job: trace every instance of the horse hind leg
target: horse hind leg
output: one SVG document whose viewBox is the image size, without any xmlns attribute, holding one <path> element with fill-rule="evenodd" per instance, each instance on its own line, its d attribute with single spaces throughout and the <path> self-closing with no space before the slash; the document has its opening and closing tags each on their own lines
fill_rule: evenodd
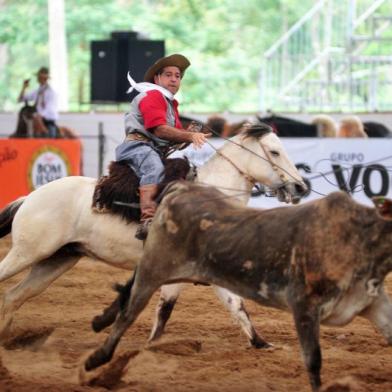
<svg viewBox="0 0 392 392">
<path fill-rule="evenodd" d="M 12 321 L 14 312 L 18 309 L 29 299 L 41 293 L 54 281 L 64 273 L 71 268 L 80 260 L 81 256 L 79 255 L 58 254 L 53 256 L 49 259 L 42 260 L 37 264 L 32 267 L 28 275 L 20 282 L 15 286 L 6 291 L 4 295 L 1 311 L 0 328 L 0 338 L 4 338 L 8 335 Z"/>
<path fill-rule="evenodd" d="M 41 230 L 34 226 L 34 220 L 29 220 L 25 215 L 22 220 L 19 216 L 19 222 L 14 221 L 12 229 L 12 247 L 4 259 L 0 263 L 0 282 L 11 277 L 44 259 L 46 259 L 59 252 L 67 246 L 63 242 L 63 237 L 60 232 L 50 233 L 50 229 L 47 226 Z"/>
<path fill-rule="evenodd" d="M 0 263 L 0 282 L 5 280 L 13 276 L 27 268 L 35 262 L 34 258 L 33 258 L 26 252 L 22 252 L 18 251 L 17 247 L 13 246 L 4 259 Z"/>
<path fill-rule="evenodd" d="M 258 348 L 267 348 L 272 346 L 267 342 L 258 334 L 253 326 L 249 316 L 245 308 L 242 298 L 223 288 L 217 286 L 213 286 L 214 289 L 218 297 L 223 303 L 225 306 L 231 313 L 233 317 L 240 325 L 242 329 L 248 338 L 249 342 L 253 347 Z"/>
<path fill-rule="evenodd" d="M 149 341 L 153 341 L 158 339 L 163 335 L 165 326 L 170 317 L 179 295 L 183 287 L 183 284 L 172 284 L 170 285 L 165 285 L 161 287 L 160 298 L 156 310 L 155 320 L 153 326 L 149 339 Z"/>
</svg>

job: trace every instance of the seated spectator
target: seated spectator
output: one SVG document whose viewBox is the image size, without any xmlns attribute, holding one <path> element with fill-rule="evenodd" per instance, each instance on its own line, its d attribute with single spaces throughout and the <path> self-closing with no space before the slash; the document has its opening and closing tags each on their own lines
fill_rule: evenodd
<svg viewBox="0 0 392 392">
<path fill-rule="evenodd" d="M 58 118 L 57 99 L 57 94 L 49 84 L 48 81 L 50 77 L 48 67 L 41 67 L 37 73 L 37 81 L 39 86 L 35 89 L 29 92 L 27 92 L 30 80 L 28 79 L 24 80 L 23 85 L 18 98 L 18 102 L 22 102 L 33 101 L 37 112 L 35 114 L 33 119 L 35 128 L 39 130 L 37 134 L 41 137 L 47 136 L 53 138 L 58 137 L 58 131 L 56 123 Z"/>
<path fill-rule="evenodd" d="M 336 137 L 338 131 L 337 126 L 335 122 L 331 116 L 323 114 L 319 114 L 321 115 L 318 115 L 313 118 L 311 123 L 317 127 L 317 133 L 319 137 Z"/>
<path fill-rule="evenodd" d="M 338 132 L 338 137 L 353 138 L 369 138 L 365 131 L 363 124 L 359 117 L 354 115 L 352 115 L 342 119 L 340 122 L 340 126 Z"/>
</svg>

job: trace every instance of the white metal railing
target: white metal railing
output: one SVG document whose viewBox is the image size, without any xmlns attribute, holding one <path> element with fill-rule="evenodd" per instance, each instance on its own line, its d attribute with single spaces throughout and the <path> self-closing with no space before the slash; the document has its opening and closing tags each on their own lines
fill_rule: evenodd
<svg viewBox="0 0 392 392">
<path fill-rule="evenodd" d="M 376 10 L 382 5 L 384 4 L 386 0 L 360 0 L 362 1 L 354 0 L 350 0 L 350 7 L 354 7 L 354 19 L 353 24 L 354 28 L 356 28 L 365 22 L 369 17 L 373 15 Z"/>
<path fill-rule="evenodd" d="M 274 44 L 265 52 L 264 57 L 268 58 L 272 57 L 281 47 L 283 47 L 289 43 L 292 38 L 296 33 L 300 31 L 303 26 L 309 21 L 313 19 L 314 15 L 320 11 L 326 2 L 328 0 L 319 0 L 317 4 L 316 4 L 296 23 Z"/>
<path fill-rule="evenodd" d="M 392 84 L 392 43 L 392 34 L 383 34 L 391 30 L 392 22 L 392 2 L 384 0 L 320 0 L 270 48 L 264 53 L 263 66 L 260 73 L 260 110 L 345 110 L 349 111 L 372 110 L 392 110 L 392 99 L 388 93 Z M 383 42 L 384 52 L 375 47 L 375 42 Z"/>
</svg>

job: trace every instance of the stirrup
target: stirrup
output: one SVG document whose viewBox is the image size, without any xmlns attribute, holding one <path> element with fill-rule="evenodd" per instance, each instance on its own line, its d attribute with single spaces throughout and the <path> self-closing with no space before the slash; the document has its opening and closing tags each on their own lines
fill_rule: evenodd
<svg viewBox="0 0 392 392">
<path fill-rule="evenodd" d="M 135 239 L 136 238 L 140 240 L 144 240 L 147 238 L 149 227 L 152 221 L 152 219 L 147 219 L 139 224 L 136 231 L 135 235 Z"/>
</svg>

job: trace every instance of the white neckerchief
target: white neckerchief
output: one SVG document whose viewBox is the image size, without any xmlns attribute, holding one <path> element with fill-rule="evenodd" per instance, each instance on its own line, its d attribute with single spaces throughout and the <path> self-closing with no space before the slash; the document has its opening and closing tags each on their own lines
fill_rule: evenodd
<svg viewBox="0 0 392 392">
<path fill-rule="evenodd" d="M 153 90 L 157 90 L 161 92 L 164 96 L 171 100 L 175 99 L 174 98 L 174 95 L 168 90 L 158 85 L 152 83 L 146 82 L 144 82 L 136 83 L 130 75 L 128 71 L 127 77 L 129 82 L 131 86 L 127 91 L 127 93 L 131 93 L 134 89 L 142 93 L 145 92 Z"/>
</svg>

